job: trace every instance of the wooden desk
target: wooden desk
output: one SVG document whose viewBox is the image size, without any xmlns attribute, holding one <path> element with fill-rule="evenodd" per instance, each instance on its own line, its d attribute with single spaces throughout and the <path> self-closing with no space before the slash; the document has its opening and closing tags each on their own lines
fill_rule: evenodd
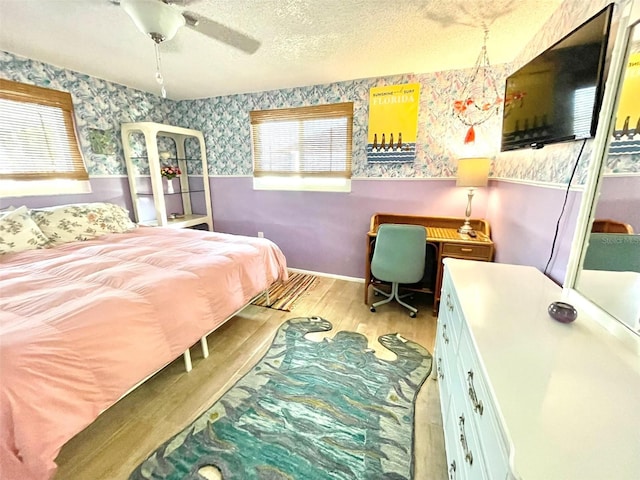
<svg viewBox="0 0 640 480">
<path fill-rule="evenodd" d="M 470 222 L 477 234 L 477 238 L 472 238 L 465 234 L 458 233 L 456 229 L 464 223 L 464 218 L 448 217 L 433 217 L 380 213 L 376 213 L 371 217 L 370 228 L 366 240 L 365 280 L 364 291 L 364 303 L 368 304 L 369 285 L 381 283 L 371 275 L 371 261 L 373 254 L 377 232 L 379 225 L 387 223 L 421 225 L 426 227 L 427 231 L 426 244 L 433 248 L 436 261 L 435 279 L 429 276 L 430 272 L 426 271 L 423 280 L 417 284 L 411 285 L 402 285 L 403 289 L 426 293 L 432 293 L 434 297 L 434 311 L 436 311 L 439 303 L 443 272 L 443 265 L 442 260 L 447 257 L 485 261 L 492 261 L 494 256 L 494 244 L 490 238 L 490 228 L 488 222 L 483 219 L 471 219 Z"/>
</svg>

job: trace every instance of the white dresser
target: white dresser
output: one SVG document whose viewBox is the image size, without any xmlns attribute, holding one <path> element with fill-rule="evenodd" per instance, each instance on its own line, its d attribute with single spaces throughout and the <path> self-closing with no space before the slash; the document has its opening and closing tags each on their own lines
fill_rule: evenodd
<svg viewBox="0 0 640 480">
<path fill-rule="evenodd" d="M 578 319 L 573 324 L 561 324 L 550 318 L 546 309 L 551 302 L 561 300 L 561 288 L 532 267 L 446 259 L 435 350 L 436 373 L 439 384 L 448 468 L 450 479 L 599 480 L 640 480 L 640 357 L 634 342 L 623 342 L 579 309 Z"/>
</svg>

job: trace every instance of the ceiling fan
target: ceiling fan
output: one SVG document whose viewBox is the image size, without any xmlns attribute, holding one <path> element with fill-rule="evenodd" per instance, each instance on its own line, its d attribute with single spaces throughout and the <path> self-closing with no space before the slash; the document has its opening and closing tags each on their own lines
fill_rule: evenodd
<svg viewBox="0 0 640 480">
<path fill-rule="evenodd" d="M 260 46 L 259 41 L 245 34 L 215 21 L 186 10 L 182 10 L 178 7 L 186 6 L 188 0 L 109 0 L 115 4 L 120 5 L 131 18 L 138 29 L 153 40 L 156 54 L 156 80 L 161 87 L 161 96 L 166 99 L 166 91 L 161 71 L 160 52 L 158 46 L 163 42 L 171 40 L 177 33 L 180 28 L 185 26 L 205 35 L 249 54 L 255 53 Z"/>
<path fill-rule="evenodd" d="M 205 35 L 251 55 L 256 52 L 260 46 L 259 41 L 239 31 L 180 7 L 184 7 L 190 2 L 186 0 L 109 0 L 115 4 L 120 5 L 131 18 L 139 30 L 150 37 L 157 43 L 170 40 L 183 25 Z"/>
</svg>

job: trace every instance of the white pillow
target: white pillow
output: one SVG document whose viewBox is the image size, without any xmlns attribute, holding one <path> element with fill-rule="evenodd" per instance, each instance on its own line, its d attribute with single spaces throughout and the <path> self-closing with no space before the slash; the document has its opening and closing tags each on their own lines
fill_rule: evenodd
<svg viewBox="0 0 640 480">
<path fill-rule="evenodd" d="M 55 245 L 79 240 L 86 240 L 110 233 L 122 233 L 137 227 L 129 217 L 127 210 L 117 205 L 108 203 L 88 203 L 86 204 L 74 204 L 38 209 L 32 209 L 31 215 L 40 228 Z"/>
<path fill-rule="evenodd" d="M 2 218 L 8 214 L 16 210 L 16 208 L 12 206 L 8 206 L 8 207 L 0 209 L 0 218 Z"/>
<path fill-rule="evenodd" d="M 27 208 L 23 206 L 5 213 L 0 218 L 0 255 L 8 253 L 17 252 L 47 247 L 50 241 L 43 233 L 31 217 Z"/>
</svg>

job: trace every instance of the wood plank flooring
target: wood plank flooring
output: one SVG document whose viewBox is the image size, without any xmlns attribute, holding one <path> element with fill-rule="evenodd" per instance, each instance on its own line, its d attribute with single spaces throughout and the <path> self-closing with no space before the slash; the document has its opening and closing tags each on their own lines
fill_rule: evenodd
<svg viewBox="0 0 640 480">
<path fill-rule="evenodd" d="M 394 355 L 376 342 L 379 335 L 396 332 L 423 345 L 432 353 L 435 341 L 436 319 L 432 313 L 431 296 L 418 296 L 409 302 L 421 310 L 416 319 L 410 318 L 405 309 L 394 302 L 380 307 L 374 315 L 362 302 L 363 284 L 321 277 L 315 287 L 296 304 L 292 312 L 284 312 L 250 305 L 207 338 L 211 355 L 204 360 L 198 343 L 191 350 L 194 367 L 190 373 L 185 373 L 181 358 L 175 361 L 106 411 L 93 423 L 66 444 L 56 460 L 59 467 L 54 480 L 110 480 L 127 479 L 131 471 L 163 442 L 194 420 L 257 362 L 268 348 L 279 325 L 291 317 L 317 315 L 329 320 L 335 326 L 331 332 L 314 334 L 332 336 L 339 330 L 357 331 L 365 335 L 380 357 L 392 359 Z M 416 480 L 439 480 L 447 478 L 445 452 L 437 382 L 433 371 L 419 393 L 416 405 L 415 452 Z"/>
</svg>

